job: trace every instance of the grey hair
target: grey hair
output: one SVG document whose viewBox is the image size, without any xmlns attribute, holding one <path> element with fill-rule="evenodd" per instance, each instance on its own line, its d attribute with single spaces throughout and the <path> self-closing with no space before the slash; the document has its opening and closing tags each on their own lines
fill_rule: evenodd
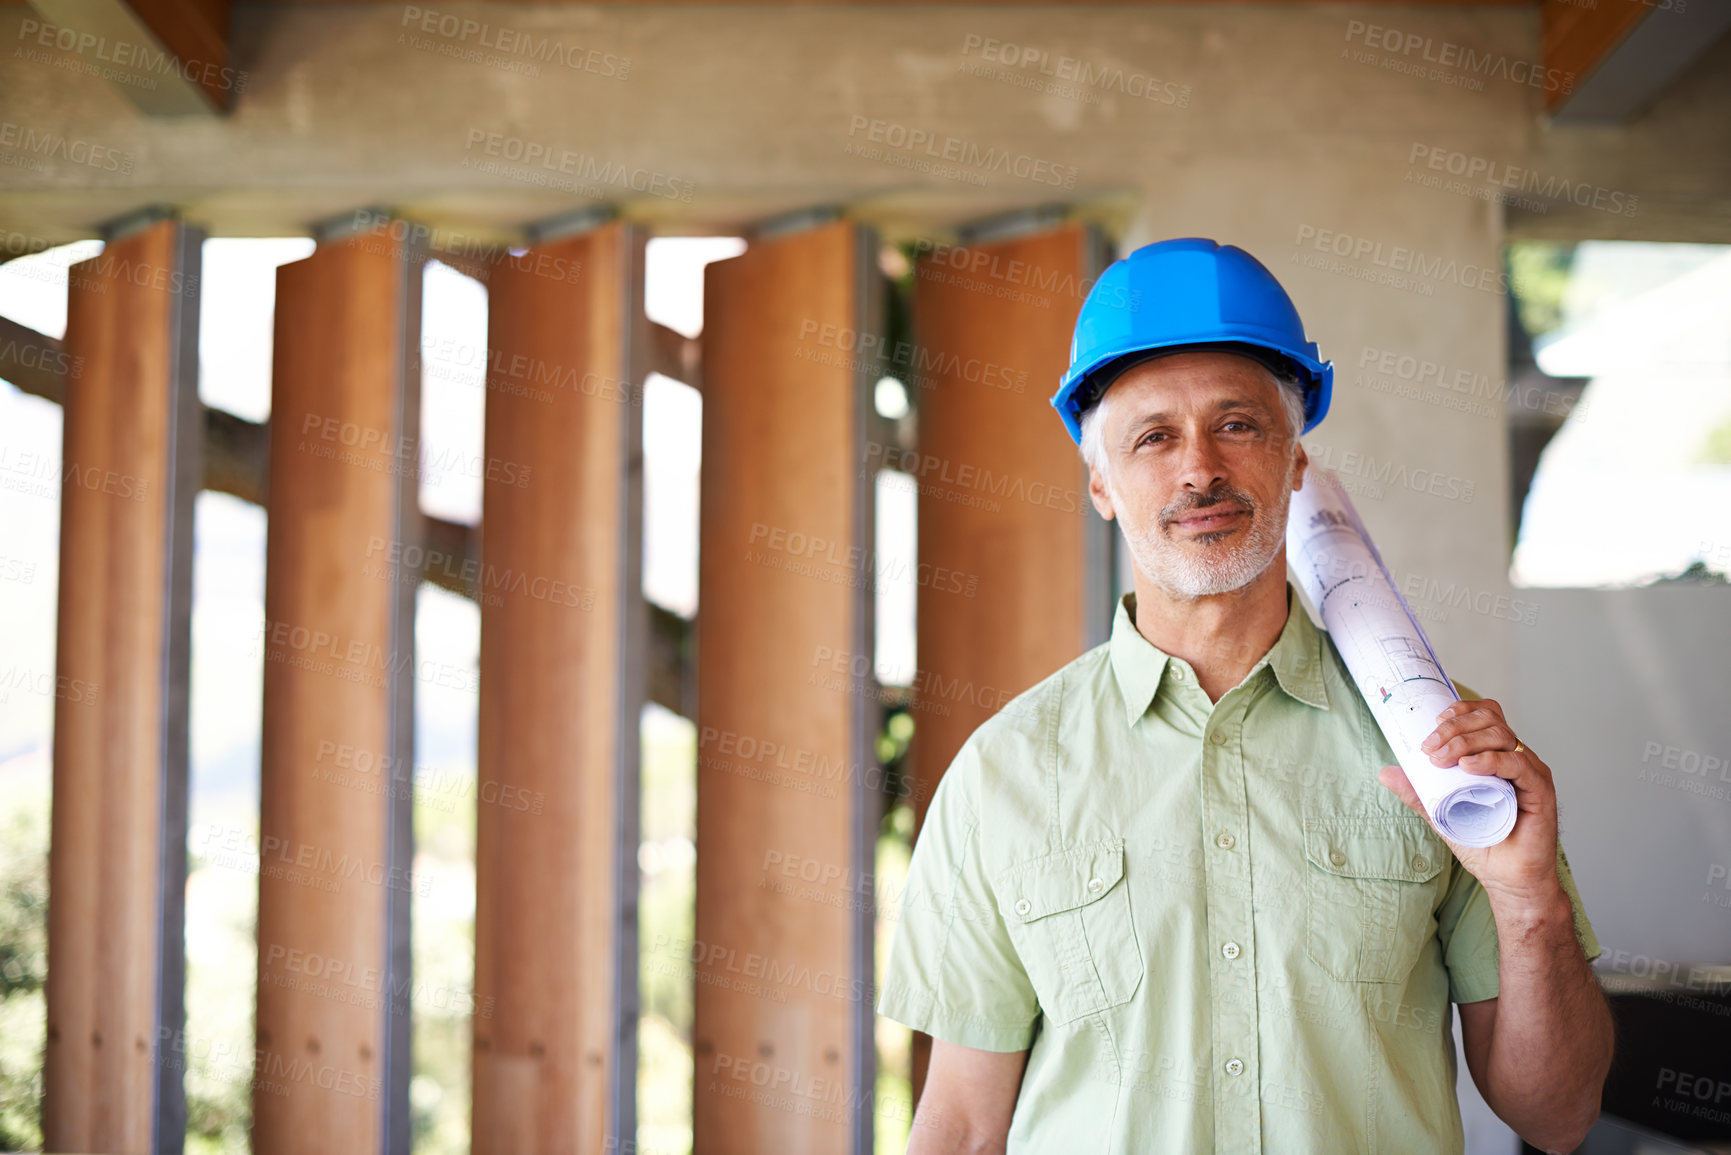
<svg viewBox="0 0 1731 1155">
<path fill-rule="evenodd" d="M 1089 467 L 1105 472 L 1106 464 L 1102 432 L 1098 418 L 1101 408 L 1101 398 L 1083 412 L 1079 420 L 1080 436 L 1080 451 L 1084 461 Z M 1282 404 L 1287 416 L 1292 440 L 1297 443 L 1301 435 L 1305 420 L 1305 387 L 1295 376 L 1274 373 L 1270 368 L 1268 373 L 1277 383 Z"/>
</svg>

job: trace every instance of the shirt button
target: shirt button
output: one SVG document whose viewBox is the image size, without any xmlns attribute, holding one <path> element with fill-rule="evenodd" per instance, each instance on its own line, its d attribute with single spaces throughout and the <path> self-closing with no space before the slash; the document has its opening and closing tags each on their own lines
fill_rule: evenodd
<svg viewBox="0 0 1731 1155">
<path fill-rule="evenodd" d="M 1420 855 L 1414 857 L 1411 864 L 1414 870 L 1420 872 L 1425 872 L 1428 868 L 1428 861 L 1424 856 Z"/>
<path fill-rule="evenodd" d="M 1087 883 L 1088 889 L 1092 892 L 1098 892 L 1103 889 L 1103 881 L 1098 877 L 1094 877 Z"/>
<path fill-rule="evenodd" d="M 1235 837 L 1229 832 L 1223 832 L 1218 835 L 1216 840 L 1217 844 L 1220 848 L 1228 850 L 1232 849 L 1235 844 Z"/>
<path fill-rule="evenodd" d="M 1215 730 L 1211 736 L 1211 741 L 1216 745 L 1223 745 L 1227 739 L 1221 730 Z"/>
<path fill-rule="evenodd" d="M 1031 909 L 1031 903 L 1024 898 L 1017 901 L 1015 908 L 1017 913 L 1024 916 L 1028 914 Z"/>
<path fill-rule="evenodd" d="M 1172 676 L 1175 681 L 1184 681 L 1184 673 L 1182 669 L 1174 665 L 1171 669 Z"/>
<path fill-rule="evenodd" d="M 1229 960 L 1233 960 L 1240 956 L 1240 948 L 1238 944 L 1234 942 L 1226 942 L 1222 948 L 1222 953 L 1225 958 Z"/>
<path fill-rule="evenodd" d="M 1244 1065 L 1240 1059 L 1234 1058 L 1225 1063 L 1225 1072 L 1232 1076 L 1236 1076 L 1241 1075 L 1244 1069 Z"/>
<path fill-rule="evenodd" d="M 1337 849 L 1334 849 L 1329 852 L 1329 858 L 1331 863 L 1336 866 L 1344 865 L 1346 861 L 1346 855 Z"/>
</svg>

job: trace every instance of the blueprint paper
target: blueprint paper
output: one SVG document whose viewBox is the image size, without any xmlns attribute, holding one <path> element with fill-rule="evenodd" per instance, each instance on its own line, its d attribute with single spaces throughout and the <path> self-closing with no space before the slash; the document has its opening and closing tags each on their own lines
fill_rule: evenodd
<svg viewBox="0 0 1731 1155">
<path fill-rule="evenodd" d="M 1287 532 L 1288 562 L 1298 583 L 1306 593 L 1435 827 L 1450 839 L 1466 847 L 1487 847 L 1501 842 L 1512 830 L 1517 814 L 1515 791 L 1506 779 L 1435 766 L 1419 745 L 1435 729 L 1437 715 L 1458 697 L 1417 620 L 1393 584 L 1379 554 L 1334 472 L 1310 465 L 1302 489 L 1292 495 Z"/>
</svg>

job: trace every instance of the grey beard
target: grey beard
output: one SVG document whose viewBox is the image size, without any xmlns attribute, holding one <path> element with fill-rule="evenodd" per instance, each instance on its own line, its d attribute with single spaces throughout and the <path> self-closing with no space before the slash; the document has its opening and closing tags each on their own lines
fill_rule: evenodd
<svg viewBox="0 0 1731 1155">
<path fill-rule="evenodd" d="M 1164 524 L 1170 517 L 1204 507 L 1191 502 L 1165 508 L 1151 530 L 1137 536 L 1125 531 L 1125 541 L 1139 570 L 1153 583 L 1176 598 L 1190 600 L 1239 590 L 1265 573 L 1283 544 L 1294 469 L 1288 466 L 1277 508 L 1262 510 L 1237 490 L 1225 490 L 1221 495 L 1235 499 L 1250 513 L 1250 528 L 1240 542 L 1181 546 L 1166 536 Z M 1196 556 L 1196 552 L 1223 550 L 1222 556 Z M 1108 490 L 1115 506 L 1119 504 L 1109 481 Z"/>
</svg>

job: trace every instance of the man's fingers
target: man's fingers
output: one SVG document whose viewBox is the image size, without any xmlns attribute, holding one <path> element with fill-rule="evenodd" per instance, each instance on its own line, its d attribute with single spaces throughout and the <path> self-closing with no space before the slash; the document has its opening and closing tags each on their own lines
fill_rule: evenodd
<svg viewBox="0 0 1731 1155">
<path fill-rule="evenodd" d="M 1500 718 L 1504 714 L 1498 700 L 1487 698 L 1478 699 L 1461 699 L 1452 703 L 1438 714 L 1439 720 L 1455 717 L 1470 712 L 1483 710 L 1491 713 Z"/>
<path fill-rule="evenodd" d="M 1485 728 L 1456 734 L 1441 745 L 1429 751 L 1430 761 L 1439 766 L 1448 766 L 1468 755 L 1493 751 L 1512 752 L 1519 741 L 1507 727 L 1499 723 Z"/>
<path fill-rule="evenodd" d="M 1550 790 L 1551 786 L 1548 768 L 1528 751 L 1524 750 L 1518 754 L 1503 750 L 1491 750 L 1468 755 L 1460 759 L 1459 768 L 1469 773 L 1502 777 L 1510 781 L 1516 788 L 1517 792 Z"/>
<path fill-rule="evenodd" d="M 1439 715 L 1440 721 L 1434 730 L 1421 744 L 1421 749 L 1428 753 L 1455 737 L 1493 727 L 1508 728 L 1499 709 L 1479 708 L 1486 706 L 1486 701 L 1455 702 Z"/>
</svg>

